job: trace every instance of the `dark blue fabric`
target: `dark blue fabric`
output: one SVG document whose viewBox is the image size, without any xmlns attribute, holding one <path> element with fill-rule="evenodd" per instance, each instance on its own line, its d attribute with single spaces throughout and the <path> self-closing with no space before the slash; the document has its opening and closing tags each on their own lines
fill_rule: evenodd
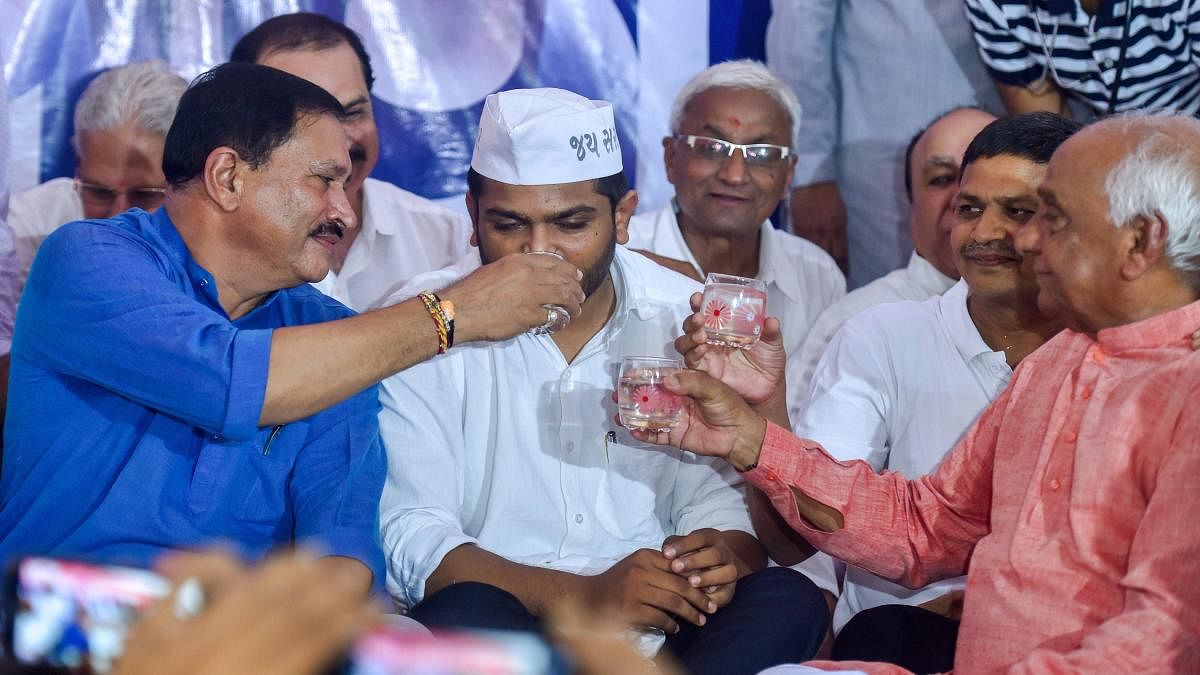
<svg viewBox="0 0 1200 675">
<path fill-rule="evenodd" d="M 517 632 L 535 634 L 540 633 L 540 623 L 514 595 L 497 587 L 477 582 L 460 582 L 448 586 L 429 596 L 410 611 L 409 616 L 430 628 Z M 564 675 L 572 671 L 568 665 L 568 659 L 551 646 L 546 645 L 550 658 L 550 663 L 545 671 L 537 671 L 542 675 Z"/>
<path fill-rule="evenodd" d="M 835 660 L 871 661 L 892 663 L 916 673 L 948 672 L 953 669 L 959 625 L 958 621 L 920 607 L 901 605 L 884 605 L 861 611 L 853 616 L 840 631 L 833 645 L 831 657 Z"/>
<path fill-rule="evenodd" d="M 447 586 L 427 597 L 410 610 L 409 616 L 429 628 L 455 628 L 539 632 L 540 626 L 537 618 L 532 615 L 518 598 L 503 589 L 480 582 L 461 582 Z"/>
<path fill-rule="evenodd" d="M 193 260 L 165 210 L 152 215 L 136 209 L 108 220 L 78 221 L 60 228 L 45 241 L 33 265 L 19 309 L 13 344 L 0 497 L 0 561 L 31 553 L 81 557 L 144 566 L 164 550 L 227 541 L 248 558 L 259 558 L 279 543 L 309 541 L 320 551 L 360 559 L 383 581 L 383 558 L 378 542 L 378 502 L 387 468 L 377 431 L 377 388 L 372 387 L 316 415 L 273 429 L 256 426 L 264 399 L 273 328 L 344 318 L 353 312 L 306 285 L 278 291 L 248 314 L 232 322 L 219 305 L 214 278 Z"/>
<path fill-rule="evenodd" d="M 703 628 L 680 621 L 680 632 L 667 637 L 666 647 L 675 655 L 689 675 L 752 675 L 772 666 L 809 660 L 815 655 L 825 637 L 829 621 L 829 609 L 822 593 L 807 577 L 789 568 L 774 567 L 746 576 L 739 581 L 732 601 L 707 619 Z"/>
<path fill-rule="evenodd" d="M 770 568 L 747 576 L 739 581 L 732 601 L 707 619 L 706 626 L 698 627 L 681 621 L 679 633 L 667 637 L 666 647 L 684 666 L 688 675 L 752 675 L 774 665 L 801 662 L 813 658 L 828 629 L 828 607 L 821 592 L 808 578 L 789 568 Z M 472 628 L 538 631 L 539 622 L 514 595 L 495 587 L 477 582 L 464 582 L 451 585 L 431 595 L 412 609 L 409 616 L 428 626 L 438 628 Z"/>
</svg>

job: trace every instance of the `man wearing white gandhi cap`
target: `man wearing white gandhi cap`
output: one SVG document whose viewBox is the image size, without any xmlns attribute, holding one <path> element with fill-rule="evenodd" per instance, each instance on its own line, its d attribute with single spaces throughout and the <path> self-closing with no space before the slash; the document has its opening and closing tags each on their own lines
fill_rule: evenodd
<svg viewBox="0 0 1200 675">
<path fill-rule="evenodd" d="M 648 652 L 665 644 L 691 673 L 753 673 L 773 664 L 800 661 L 814 653 L 825 631 L 823 597 L 806 578 L 788 569 L 763 569 L 766 557 L 751 528 L 741 478 L 728 468 L 690 454 L 640 445 L 614 422 L 615 406 L 609 398 L 623 356 L 674 356 L 672 345 L 698 284 L 624 248 L 628 222 L 638 199 L 625 180 L 611 104 L 555 89 L 505 91 L 487 98 L 468 178 L 467 206 L 474 225 L 472 241 L 484 263 L 513 254 L 552 252 L 582 270 L 585 299 L 581 313 L 564 328 L 549 334 L 526 333 L 502 342 L 461 347 L 383 382 L 380 427 L 388 454 L 389 476 L 381 502 L 381 527 L 389 564 L 388 588 L 396 603 L 426 625 L 537 630 L 541 616 L 564 600 L 611 607 L 636 627 Z M 428 287 L 453 280 L 453 273 L 443 272 L 413 281 Z"/>
</svg>

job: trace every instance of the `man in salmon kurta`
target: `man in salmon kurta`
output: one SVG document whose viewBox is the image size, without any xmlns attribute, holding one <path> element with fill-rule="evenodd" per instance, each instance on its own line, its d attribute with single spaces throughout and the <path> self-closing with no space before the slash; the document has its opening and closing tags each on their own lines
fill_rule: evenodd
<svg viewBox="0 0 1200 675">
<path fill-rule="evenodd" d="M 1039 191 L 1043 208 L 1016 237 L 1023 254 L 1035 257 L 1040 307 L 1062 309 L 1071 326 L 1020 363 L 1007 389 L 982 415 L 934 474 L 908 481 L 894 472 L 877 475 L 865 461 L 836 462 L 815 442 L 796 438 L 770 420 L 782 419 L 778 395 L 771 410 L 750 408 L 734 391 L 745 391 L 750 380 L 732 359 L 720 373 L 724 384 L 701 372 L 687 372 L 666 384 L 693 399 L 687 416 L 673 431 L 646 439 L 725 459 L 767 496 L 789 525 L 820 550 L 911 588 L 964 573 L 969 574 L 955 664 L 958 672 L 1199 672 L 1200 668 L 1200 541 L 1193 484 L 1200 471 L 1200 418 L 1189 404 L 1200 392 L 1200 357 L 1190 351 L 1189 337 L 1200 324 L 1200 180 L 1200 122 L 1186 117 L 1138 116 L 1104 120 L 1080 132 L 1056 150 Z M 894 665 L 840 663 L 835 668 L 898 673 Z"/>
</svg>

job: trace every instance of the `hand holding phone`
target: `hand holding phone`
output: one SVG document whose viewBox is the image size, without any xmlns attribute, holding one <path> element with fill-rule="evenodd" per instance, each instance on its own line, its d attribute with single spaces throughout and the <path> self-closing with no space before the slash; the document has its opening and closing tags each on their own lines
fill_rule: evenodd
<svg viewBox="0 0 1200 675">
<path fill-rule="evenodd" d="M 168 580 L 150 571 L 133 568 L 95 565 L 85 562 L 32 557 L 19 560 L 10 577 L 6 605 L 7 609 L 6 642 L 9 654 L 23 664 L 56 666 L 84 672 L 107 673 L 123 650 L 124 638 L 130 626 L 146 609 L 169 593 L 172 586 Z"/>
<path fill-rule="evenodd" d="M 114 675 L 145 675 L 161 673 L 261 673 L 269 675 L 311 675 L 334 663 L 354 635 L 378 621 L 378 613 L 363 593 L 361 576 L 325 558 L 318 559 L 304 552 L 288 552 L 271 557 L 254 568 L 246 568 L 229 555 L 218 553 L 181 554 L 160 564 L 157 569 L 173 580 L 196 579 L 204 589 L 205 607 L 199 615 L 189 618 L 179 617 L 178 591 L 154 604 L 128 635 L 125 654 L 117 663 Z"/>
</svg>

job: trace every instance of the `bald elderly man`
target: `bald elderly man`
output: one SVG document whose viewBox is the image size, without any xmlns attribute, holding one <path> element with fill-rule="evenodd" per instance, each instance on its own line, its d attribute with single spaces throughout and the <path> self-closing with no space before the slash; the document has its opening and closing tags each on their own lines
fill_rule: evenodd
<svg viewBox="0 0 1200 675">
<path fill-rule="evenodd" d="M 1191 212 L 1200 195 L 1200 123 L 1188 117 L 1132 116 L 1101 121 L 1071 137 L 1054 153 L 1037 193 L 1043 205 L 1014 238 L 1019 251 L 1032 259 L 1039 286 L 1038 305 L 1043 312 L 1058 312 L 1068 327 L 1026 359 L 1005 388 L 932 475 L 910 480 L 897 473 L 877 475 L 866 461 L 838 463 L 817 443 L 795 437 L 773 421 L 783 418 L 782 404 L 753 410 L 737 392 L 755 380 L 727 367 L 720 382 L 704 373 L 690 371 L 667 381 L 668 389 L 693 399 L 685 418 L 670 434 L 634 435 L 726 460 L 763 492 L 791 527 L 815 547 L 884 578 L 914 587 L 967 572 L 968 580 L 954 669 L 961 672 L 1196 672 L 1200 666 L 1200 590 L 1194 583 L 1200 540 L 1196 535 L 1193 478 L 1200 469 L 1200 420 L 1188 406 L 1200 389 L 1200 360 L 1188 341 L 1200 321 L 1200 223 Z M 894 665 L 852 664 L 875 673 L 900 672 Z"/>
</svg>

